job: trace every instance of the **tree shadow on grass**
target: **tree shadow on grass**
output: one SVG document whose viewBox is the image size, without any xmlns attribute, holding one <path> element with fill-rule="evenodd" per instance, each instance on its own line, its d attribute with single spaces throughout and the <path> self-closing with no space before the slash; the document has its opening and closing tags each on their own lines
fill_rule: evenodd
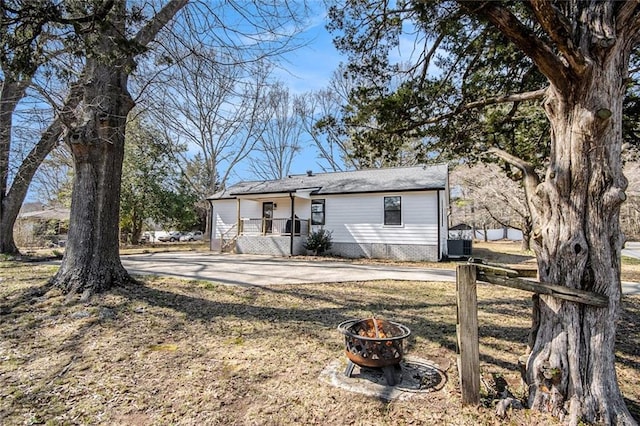
<svg viewBox="0 0 640 426">
<path fill-rule="evenodd" d="M 455 299 L 448 302 L 433 302 L 402 297 L 394 298 L 367 297 L 367 291 L 363 288 L 359 298 L 355 296 L 359 290 L 346 294 L 343 300 L 337 300 L 331 291 L 323 292 L 311 290 L 305 285 L 241 288 L 218 287 L 220 291 L 234 291 L 243 296 L 243 300 L 222 302 L 198 296 L 197 292 L 190 294 L 181 294 L 150 286 L 143 285 L 138 287 L 123 289 L 123 296 L 158 307 L 177 310 L 184 314 L 187 319 L 201 321 L 215 321 L 219 318 L 234 316 L 247 320 L 279 322 L 284 326 L 289 323 L 295 324 L 303 334 L 315 329 L 316 335 L 325 334 L 331 341 L 335 341 L 331 334 L 341 322 L 362 316 L 362 312 L 380 313 L 382 317 L 399 322 L 412 329 L 412 335 L 406 343 L 409 354 L 416 347 L 415 338 L 435 343 L 452 354 L 456 353 Z M 481 325 L 480 337 L 493 341 L 485 344 L 498 353 L 502 346 L 525 345 L 529 331 L 527 327 L 511 324 L 493 325 Z M 505 305 L 505 300 L 483 300 L 482 304 L 488 311 L 495 307 L 499 309 L 498 315 L 521 315 L 522 304 Z M 481 354 L 481 362 L 510 370 L 517 369 L 517 356 L 512 361 L 489 354 Z M 273 296 L 274 303 L 267 306 L 254 303 L 264 294 Z M 296 301 L 297 308 L 289 308 L 277 302 L 286 298 Z M 450 317 L 431 316 L 430 312 L 445 310 Z M 216 292 L 215 286 L 210 291 Z M 330 284 L 328 289 L 336 284 Z"/>
<path fill-rule="evenodd" d="M 223 302 L 200 297 L 194 295 L 177 293 L 145 285 L 116 289 L 122 296 L 158 307 L 177 310 L 191 320 L 210 321 L 229 316 L 238 316 L 245 320 L 288 321 L 303 323 L 311 323 L 318 326 L 334 329 L 342 322 L 353 318 L 361 312 L 373 312 L 383 310 L 390 313 L 399 312 L 406 309 L 427 309 L 436 305 L 421 302 L 409 304 L 397 301 L 384 301 L 352 298 L 341 301 L 326 295 L 305 291 L 303 286 L 292 286 L 286 289 L 281 286 L 276 288 L 260 287 L 242 289 L 244 298 L 235 302 Z M 277 296 L 294 298 L 297 307 L 291 308 L 274 303 L 267 306 L 254 303 L 261 293 L 272 294 L 277 302 Z M 326 305 L 329 303 L 334 306 L 313 307 L 319 305 Z"/>
<path fill-rule="evenodd" d="M 14 293 L 9 297 L 5 297 L 3 302 L 0 305 L 0 315 L 8 315 L 16 311 L 21 312 L 33 304 L 37 298 L 41 297 L 49 291 L 53 287 L 46 281 L 43 285 L 26 287 Z"/>
<path fill-rule="evenodd" d="M 114 320 L 107 323 L 94 314 L 65 346 L 82 346 L 94 326 L 119 327 L 119 318 L 132 314 L 136 306 L 142 304 L 180 312 L 180 320 L 171 326 L 181 327 L 180 321 L 216 322 L 227 317 L 240 318 L 245 321 L 259 321 L 275 325 L 269 328 L 272 332 L 291 335 L 292 342 L 304 336 L 318 341 L 339 356 L 337 324 L 370 312 L 382 312 L 389 319 L 401 322 L 412 330 L 413 337 L 407 342 L 409 350 L 438 347 L 449 356 L 455 354 L 455 298 L 440 293 L 437 300 L 428 300 L 429 291 L 404 294 L 399 288 L 396 294 L 392 287 L 388 293 L 378 293 L 385 286 L 357 288 L 358 284 L 299 285 L 243 288 L 190 282 L 185 285 L 168 289 L 161 288 L 161 284 L 145 283 L 115 289 L 111 292 L 122 296 L 122 304 L 109 306 L 114 314 Z M 491 347 L 492 353 L 480 353 L 482 364 L 513 371 L 517 369 L 517 355 L 508 351 L 509 344 L 524 345 L 529 328 L 516 323 L 500 322 L 495 318 L 530 316 L 530 299 L 506 296 L 484 297 L 479 301 L 479 310 L 491 318 L 492 322 L 480 321 L 480 340 L 487 339 L 486 346 Z M 637 325 L 640 321 L 640 297 L 625 297 L 618 332 L 617 350 L 623 355 L 617 361 L 626 367 L 637 371 L 640 367 L 640 354 L 637 348 L 640 335 Z M 35 297 L 43 294 L 50 287 L 43 285 L 24 288 L 19 295 L 12 297 L 10 306 L 5 302 L 1 305 L 16 312 L 29 309 Z M 637 418 L 640 409 L 638 401 L 627 398 L 627 404 Z M 438 344 L 422 346 L 415 344 L 417 338 Z M 355 287 L 344 293 L 337 291 L 338 287 L 350 285 Z M 230 293 L 233 297 L 217 297 L 215 292 Z M 256 336 L 265 330 L 256 329 Z M 38 327 L 37 320 L 30 327 Z"/>
</svg>

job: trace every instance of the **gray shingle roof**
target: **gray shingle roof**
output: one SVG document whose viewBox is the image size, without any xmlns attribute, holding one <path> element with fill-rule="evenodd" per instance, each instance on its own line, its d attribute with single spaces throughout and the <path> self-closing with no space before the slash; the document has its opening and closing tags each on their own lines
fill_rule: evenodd
<svg viewBox="0 0 640 426">
<path fill-rule="evenodd" d="M 231 186 L 225 190 L 212 195 L 209 199 L 233 198 L 237 196 L 265 194 L 288 193 L 306 189 L 313 189 L 312 195 L 402 191 L 429 190 L 445 189 L 447 184 L 448 168 L 446 164 L 380 169 L 370 169 L 346 172 L 322 173 L 310 175 L 293 175 L 284 179 L 265 181 L 245 181 Z"/>
</svg>

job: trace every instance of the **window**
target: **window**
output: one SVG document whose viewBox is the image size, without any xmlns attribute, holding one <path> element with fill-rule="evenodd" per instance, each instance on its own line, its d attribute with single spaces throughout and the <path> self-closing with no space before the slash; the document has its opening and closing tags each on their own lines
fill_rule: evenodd
<svg viewBox="0 0 640 426">
<path fill-rule="evenodd" d="M 391 196 L 389 197 L 384 197 L 384 225 L 401 225 L 401 196 Z"/>
<path fill-rule="evenodd" d="M 311 205 L 311 225 L 325 225 L 325 199 L 318 199 L 316 200 L 312 200 Z"/>
</svg>

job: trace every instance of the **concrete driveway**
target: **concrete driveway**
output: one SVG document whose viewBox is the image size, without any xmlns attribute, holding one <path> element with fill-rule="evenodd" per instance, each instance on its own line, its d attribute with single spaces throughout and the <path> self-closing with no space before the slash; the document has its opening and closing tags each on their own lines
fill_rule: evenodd
<svg viewBox="0 0 640 426">
<path fill-rule="evenodd" d="M 254 286 L 281 284 L 289 284 L 381 280 L 444 281 L 455 282 L 455 271 L 444 269 L 427 269 L 415 267 L 402 267 L 382 265 L 365 265 L 348 262 L 322 260 L 312 261 L 269 256 L 225 254 L 202 252 L 171 252 L 121 256 L 123 265 L 131 274 L 142 274 L 165 275 L 188 279 L 208 280 L 231 285 Z"/>
<path fill-rule="evenodd" d="M 293 259 L 281 257 L 254 255 L 221 254 L 210 252 L 166 252 L 122 256 L 122 263 L 130 273 L 169 276 L 185 279 L 192 279 L 212 281 L 230 285 L 251 286 L 262 286 L 266 285 L 385 280 L 432 281 L 455 282 L 455 271 L 450 269 L 421 268 L 416 266 L 399 266 L 375 264 L 369 265 L 352 263 L 348 261 L 314 260 Z M 623 294 L 640 294 L 640 283 L 622 282 Z"/>
<path fill-rule="evenodd" d="M 622 255 L 638 259 L 640 259 L 640 242 L 626 242 L 624 247 L 622 250 Z"/>
</svg>

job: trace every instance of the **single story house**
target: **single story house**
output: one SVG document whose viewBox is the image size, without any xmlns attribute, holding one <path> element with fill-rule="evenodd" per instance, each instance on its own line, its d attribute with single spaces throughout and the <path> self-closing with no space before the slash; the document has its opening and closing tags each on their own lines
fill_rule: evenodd
<svg viewBox="0 0 640 426">
<path fill-rule="evenodd" d="M 380 258 L 417 261 L 422 260 L 437 261 L 447 256 L 449 192 L 447 164 L 410 167 L 358 170 L 358 171 L 293 175 L 280 180 L 240 182 L 208 198 L 211 205 L 211 250 L 241 253 L 281 255 L 285 256 L 306 254 L 304 244 L 309 234 L 322 228 L 332 233 L 332 248 L 327 253 L 348 258 Z"/>
<path fill-rule="evenodd" d="M 34 203 L 25 203 L 20 213 L 17 218 L 14 229 L 14 237 L 18 245 L 24 247 L 52 247 L 57 246 L 61 247 L 66 244 L 68 228 L 69 226 L 70 210 L 66 208 L 40 206 L 40 208 L 33 210 L 31 208 Z"/>
</svg>

